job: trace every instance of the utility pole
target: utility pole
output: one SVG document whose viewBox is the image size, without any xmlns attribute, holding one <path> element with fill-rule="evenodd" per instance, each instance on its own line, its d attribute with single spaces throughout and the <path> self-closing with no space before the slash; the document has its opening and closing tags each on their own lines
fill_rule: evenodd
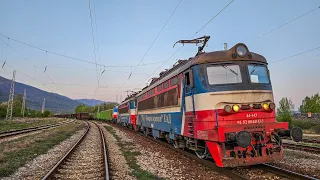
<svg viewBox="0 0 320 180">
<path fill-rule="evenodd" d="M 44 113 L 45 109 L 45 97 L 42 104 L 42 113 Z"/>
<path fill-rule="evenodd" d="M 100 105 L 98 103 L 98 108 L 97 113 L 101 112 L 100 111 Z"/>
<path fill-rule="evenodd" d="M 24 92 L 23 99 L 21 111 L 22 116 L 24 117 L 24 114 L 26 106 L 26 89 L 25 87 Z"/>
<path fill-rule="evenodd" d="M 14 92 L 15 76 L 16 72 L 14 69 L 13 74 L 13 78 L 12 78 L 10 91 L 8 103 L 6 118 L 7 120 L 11 119 L 10 120 L 12 119 L 13 103 L 14 96 Z"/>
</svg>

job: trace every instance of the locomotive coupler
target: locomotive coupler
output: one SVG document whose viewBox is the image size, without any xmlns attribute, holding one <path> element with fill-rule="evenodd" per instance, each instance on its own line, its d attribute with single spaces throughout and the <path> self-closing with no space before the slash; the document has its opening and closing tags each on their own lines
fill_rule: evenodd
<svg viewBox="0 0 320 180">
<path fill-rule="evenodd" d="M 296 142 L 298 142 L 302 140 L 303 133 L 301 129 L 297 127 L 294 127 L 288 130 L 280 129 L 277 131 L 279 136 L 282 137 L 292 137 L 290 138 Z"/>
</svg>

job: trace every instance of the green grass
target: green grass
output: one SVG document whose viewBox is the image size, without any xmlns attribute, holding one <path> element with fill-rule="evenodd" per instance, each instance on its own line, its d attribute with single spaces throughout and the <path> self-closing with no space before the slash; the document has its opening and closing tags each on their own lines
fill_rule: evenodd
<svg viewBox="0 0 320 180">
<path fill-rule="evenodd" d="M 22 129 L 32 127 L 34 127 L 47 124 L 53 124 L 58 122 L 62 120 L 52 119 L 26 119 L 22 121 L 10 120 L 0 120 L 0 132 L 8 131 L 13 130 Z"/>
<path fill-rule="evenodd" d="M 16 170 L 24 165 L 29 161 L 33 159 L 39 155 L 44 154 L 50 149 L 64 140 L 68 138 L 74 134 L 78 130 L 84 127 L 83 123 L 77 122 L 79 123 L 65 125 L 37 134 L 24 137 L 8 142 L 4 142 L 0 144 L 0 177 L 5 177 L 10 175 Z"/>
<path fill-rule="evenodd" d="M 140 152 L 137 151 L 136 152 L 132 146 L 135 144 L 131 142 L 124 142 L 116 133 L 114 129 L 110 126 L 105 126 L 106 130 L 112 134 L 115 138 L 117 140 L 117 144 L 120 148 L 120 149 L 124 156 L 127 162 L 127 163 L 132 170 L 131 175 L 135 176 L 138 180 L 144 180 L 157 179 L 161 179 L 161 178 L 154 176 L 151 172 L 143 170 L 137 163 L 137 161 L 136 157 L 140 155 Z"/>
</svg>

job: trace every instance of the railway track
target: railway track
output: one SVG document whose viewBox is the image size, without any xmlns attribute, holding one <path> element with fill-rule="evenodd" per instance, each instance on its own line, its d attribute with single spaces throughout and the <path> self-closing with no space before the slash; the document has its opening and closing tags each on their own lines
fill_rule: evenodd
<svg viewBox="0 0 320 180">
<path fill-rule="evenodd" d="M 85 132 L 76 143 L 43 178 L 43 180 L 52 179 L 105 179 L 109 180 L 109 172 L 107 156 L 107 151 L 104 134 L 99 126 L 95 123 L 87 122 L 88 124 L 87 128 Z"/>
<path fill-rule="evenodd" d="M 314 139 L 308 138 L 304 138 L 300 141 L 306 143 L 311 143 L 320 144 L 320 139 Z M 291 140 L 291 138 L 284 138 L 287 140 Z"/>
<path fill-rule="evenodd" d="M 175 148 L 171 145 L 166 142 L 156 139 L 150 136 L 145 136 L 144 134 L 133 131 L 130 132 L 132 132 L 136 133 L 159 144 L 169 148 L 205 166 L 217 172 L 225 175 L 231 178 L 232 179 L 240 180 L 241 179 L 247 179 L 247 178 L 239 174 L 232 171 L 232 168 L 223 168 L 217 167 L 215 163 L 211 160 L 206 160 L 200 159 L 194 154 L 190 151 L 187 151 Z M 304 179 L 311 180 L 317 180 L 317 178 L 315 178 L 305 175 L 291 171 L 274 166 L 267 164 L 258 164 L 260 165 L 255 165 L 251 167 L 256 167 L 263 170 L 270 172 L 283 178 L 291 179 L 296 180 Z M 118 127 L 124 130 L 125 130 L 129 131 L 129 129 L 121 126 L 116 126 Z"/>
<path fill-rule="evenodd" d="M 61 122 L 55 124 L 41 125 L 42 126 L 33 127 L 22 129 L 8 131 L 2 132 L 0 132 L 0 139 L 1 139 L 22 134 L 28 133 L 30 132 L 37 131 L 50 128 L 59 126 L 65 124 L 71 123 L 75 121 L 73 120 L 71 121 L 69 120 Z"/>
<path fill-rule="evenodd" d="M 267 164 L 261 164 L 254 166 L 259 168 L 270 172 L 281 176 L 282 177 L 283 177 L 294 180 L 299 180 L 303 179 L 308 180 L 317 180 L 319 179 L 315 178 L 305 175 L 291 171 L 274 166 Z"/>
<path fill-rule="evenodd" d="M 289 149 L 298 150 L 312 153 L 316 154 L 320 154 L 320 147 L 314 146 L 303 145 L 299 144 L 287 143 L 283 143 L 283 147 Z"/>
</svg>

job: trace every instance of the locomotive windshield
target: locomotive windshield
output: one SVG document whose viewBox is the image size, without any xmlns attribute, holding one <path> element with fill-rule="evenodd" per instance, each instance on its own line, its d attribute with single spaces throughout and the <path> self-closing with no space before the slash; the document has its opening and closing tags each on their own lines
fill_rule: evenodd
<svg viewBox="0 0 320 180">
<path fill-rule="evenodd" d="M 248 70 L 251 83 L 261 83 L 268 84 L 269 82 L 268 72 L 266 66 L 260 65 L 248 65 Z"/>
<path fill-rule="evenodd" d="M 241 83 L 242 81 L 241 73 L 240 68 L 238 65 L 218 65 L 214 66 L 208 66 L 207 69 L 208 80 L 210 85 L 219 84 L 226 84 Z"/>
</svg>

